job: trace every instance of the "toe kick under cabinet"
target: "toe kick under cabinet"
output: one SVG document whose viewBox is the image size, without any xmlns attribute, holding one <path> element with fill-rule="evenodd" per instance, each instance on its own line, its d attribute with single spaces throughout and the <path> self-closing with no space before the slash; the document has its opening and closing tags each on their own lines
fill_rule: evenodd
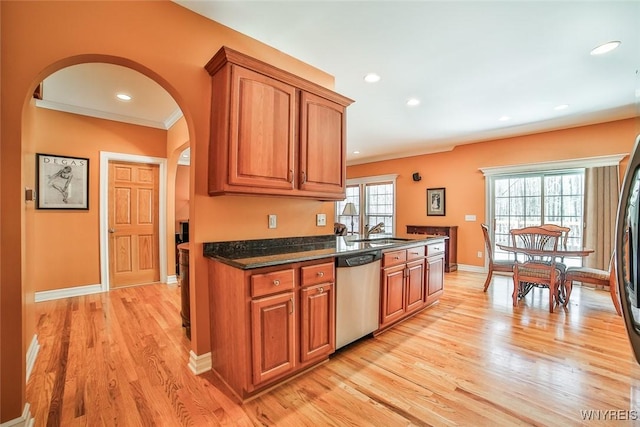
<svg viewBox="0 0 640 427">
<path fill-rule="evenodd" d="M 209 261 L 211 340 L 213 370 L 242 401 L 279 382 L 327 359 L 335 350 L 335 276 L 334 257 L 315 261 L 302 262 L 250 270 L 243 270 L 213 260 Z"/>
</svg>

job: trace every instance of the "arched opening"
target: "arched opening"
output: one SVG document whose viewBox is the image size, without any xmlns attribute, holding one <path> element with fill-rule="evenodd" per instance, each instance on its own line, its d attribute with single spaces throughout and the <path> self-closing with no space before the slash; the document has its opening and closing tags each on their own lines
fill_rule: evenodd
<svg viewBox="0 0 640 427">
<path fill-rule="evenodd" d="M 180 153 L 189 142 L 187 122 L 182 116 L 179 97 L 174 89 L 156 74 L 137 63 L 121 58 L 92 55 L 65 59 L 47 68 L 33 84 L 38 90 L 39 99 L 35 98 L 26 104 L 22 117 L 23 136 L 22 149 L 24 156 L 23 181 L 38 195 L 36 153 L 88 159 L 89 168 L 86 185 L 88 208 L 84 210 L 56 209 L 37 209 L 36 202 L 27 204 L 25 210 L 25 237 L 23 263 L 31 267 L 25 270 L 24 282 L 30 289 L 23 289 L 23 293 L 34 294 L 35 301 L 99 292 L 109 290 L 111 257 L 108 244 L 110 224 L 108 207 L 111 188 L 108 183 L 108 163 L 112 160 L 158 166 L 158 211 L 156 264 L 159 272 L 158 281 L 165 283 L 176 283 L 174 234 L 175 236 L 175 200 L 170 198 L 175 194 L 176 172 Z M 179 114 L 171 112 L 170 124 L 158 125 L 151 115 L 135 118 L 126 107 L 121 114 L 103 110 L 100 106 L 86 102 L 87 96 L 115 98 L 114 88 L 120 86 L 126 91 L 127 80 L 123 75 L 135 76 L 133 91 L 145 87 L 145 96 L 156 96 L 143 102 L 138 97 L 137 102 L 143 105 L 149 102 L 154 105 L 162 103 L 157 96 L 169 97 Z M 70 88 L 69 99 L 54 103 L 47 95 L 47 90 L 54 90 L 55 83 L 47 84 L 49 77 L 58 77 L 66 71 L 73 70 L 70 80 L 55 89 Z M 78 77 L 78 70 L 83 65 L 91 65 L 90 79 Z M 176 327 L 180 327 L 180 319 L 176 319 Z M 173 130 L 176 126 L 181 128 L 179 132 Z"/>
</svg>

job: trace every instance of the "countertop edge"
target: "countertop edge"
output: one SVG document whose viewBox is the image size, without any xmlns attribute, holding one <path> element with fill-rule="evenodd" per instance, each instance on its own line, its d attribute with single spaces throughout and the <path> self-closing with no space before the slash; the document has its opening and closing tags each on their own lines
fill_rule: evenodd
<svg viewBox="0 0 640 427">
<path fill-rule="evenodd" d="M 248 262 L 241 259 L 234 259 L 211 254 L 204 254 L 204 257 L 243 270 L 251 270 L 261 268 L 315 260 L 326 258 L 332 258 L 347 255 L 369 252 L 376 250 L 384 252 L 417 246 L 448 239 L 448 236 L 436 236 L 430 235 L 415 240 L 400 242 L 375 248 L 362 248 L 346 251 L 342 251 L 326 252 L 326 248 L 321 254 L 314 250 L 299 252 L 294 252 L 277 255 L 279 259 L 263 260 L 265 261 Z"/>
</svg>

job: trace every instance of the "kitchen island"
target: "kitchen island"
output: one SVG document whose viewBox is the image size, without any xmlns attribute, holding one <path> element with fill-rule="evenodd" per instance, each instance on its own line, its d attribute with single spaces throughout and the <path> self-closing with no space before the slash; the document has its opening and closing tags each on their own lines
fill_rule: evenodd
<svg viewBox="0 0 640 427">
<path fill-rule="evenodd" d="M 204 256 L 210 259 L 209 267 L 212 368 L 241 402 L 328 359 L 336 348 L 336 290 L 341 284 L 336 278 L 336 257 L 380 252 L 379 289 L 380 302 L 375 308 L 379 320 L 377 334 L 434 303 L 443 292 L 444 266 L 444 237 L 423 235 L 406 238 L 383 236 L 362 239 L 352 236 L 317 236 L 204 243 Z"/>
</svg>

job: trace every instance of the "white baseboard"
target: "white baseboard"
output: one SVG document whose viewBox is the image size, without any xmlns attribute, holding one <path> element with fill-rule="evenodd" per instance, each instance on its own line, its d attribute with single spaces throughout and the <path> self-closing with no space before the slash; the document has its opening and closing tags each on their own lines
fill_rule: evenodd
<svg viewBox="0 0 640 427">
<path fill-rule="evenodd" d="M 64 298 L 85 295 L 93 294 L 103 292 L 102 286 L 99 284 L 94 285 L 89 285 L 66 288 L 54 290 L 47 291 L 43 291 L 35 292 L 35 302 L 39 302 Z"/>
<path fill-rule="evenodd" d="M 1 424 L 0 423 L 0 427 L 33 427 L 35 421 L 32 417 L 30 411 L 30 407 L 29 403 L 26 403 L 22 415 L 18 418 L 14 419 Z"/>
<path fill-rule="evenodd" d="M 26 381 L 28 382 L 32 370 L 35 364 L 36 360 L 40 347 L 37 337 L 35 333 L 28 348 L 26 358 Z"/>
<path fill-rule="evenodd" d="M 472 265 L 458 264 L 458 269 L 459 271 L 463 271 L 481 273 L 486 273 L 487 269 L 485 267 L 477 266 Z"/>
<path fill-rule="evenodd" d="M 170 285 L 172 284 L 176 284 L 178 283 L 177 276 L 175 275 L 170 275 L 172 276 L 167 276 L 167 279 L 166 284 Z"/>
<path fill-rule="evenodd" d="M 192 351 L 190 351 L 189 367 L 194 374 L 199 375 L 203 373 L 211 371 L 212 367 L 212 356 L 211 352 L 206 353 L 202 355 L 197 355 Z"/>
</svg>

